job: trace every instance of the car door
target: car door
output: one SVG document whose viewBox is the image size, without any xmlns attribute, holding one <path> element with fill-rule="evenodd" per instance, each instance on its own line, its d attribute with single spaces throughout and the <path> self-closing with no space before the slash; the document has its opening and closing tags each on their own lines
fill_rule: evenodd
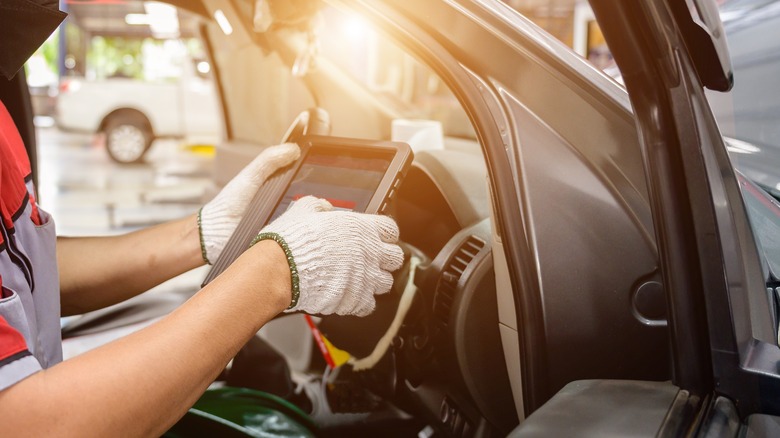
<svg viewBox="0 0 780 438">
<path fill-rule="evenodd" d="M 672 382 L 677 388 L 673 399 L 657 398 L 654 408 L 667 407 L 661 421 L 635 423 L 658 435 L 772 436 L 778 434 L 778 363 L 777 328 L 771 317 L 775 304 L 768 299 L 766 279 L 736 175 L 726 153 L 724 142 L 709 108 L 703 87 L 724 91 L 730 89 L 733 78 L 716 5 L 709 1 L 664 1 L 612 2 L 603 0 L 590 2 L 626 82 L 642 143 L 664 287 L 668 308 L 673 370 Z M 604 392 L 580 391 L 575 397 L 586 401 L 592 394 L 602 410 L 619 399 L 623 415 L 643 406 L 653 394 L 625 387 L 604 397 Z M 603 435 L 626 430 L 619 425 L 617 418 L 595 410 L 578 412 L 567 425 L 579 428 L 580 435 Z M 528 436 L 539 430 L 554 431 L 561 427 L 550 422 L 551 414 L 572 406 L 569 394 L 560 394 L 527 421 L 515 435 Z"/>
<path fill-rule="evenodd" d="M 547 422 L 525 424 L 600 436 L 609 433 L 610 418 L 621 423 L 616 434 L 686 434 L 724 425 L 735 430 L 750 414 L 777 414 L 777 346 L 759 257 L 734 173 L 701 86 L 727 90 L 731 80 L 727 56 L 717 38 L 722 34 L 713 2 L 647 0 L 634 2 L 600 0 L 591 3 L 625 79 L 629 94 L 498 1 L 396 2 L 392 6 L 364 5 L 365 12 L 383 16 L 384 26 L 436 69 L 466 107 L 487 157 L 494 213 L 494 254 L 500 304 L 500 325 L 505 349 L 520 419 L 538 410 L 566 384 L 563 396 L 578 402 L 583 411 L 560 409 L 573 423 L 562 421 L 562 415 L 550 415 Z M 585 379 L 616 383 L 575 385 Z"/>
<path fill-rule="evenodd" d="M 702 427 L 706 431 L 714 414 L 745 420 L 749 428 L 778 413 L 778 360 L 777 331 L 770 315 L 775 304 L 768 301 L 766 280 L 737 180 L 701 86 L 716 90 L 728 90 L 733 77 L 715 2 L 697 1 L 688 3 L 670 2 L 643 5 L 635 11 L 599 3 L 597 13 L 615 15 L 615 10 L 626 11 L 635 32 L 642 27 L 650 46 L 616 49 L 626 69 L 637 75 L 626 82 L 644 138 L 648 166 L 655 207 L 655 214 L 673 331 L 674 381 L 681 389 L 676 401 L 687 400 L 687 405 L 711 410 Z M 669 410 L 669 420 L 662 431 L 678 432 L 696 424 L 679 409 Z M 620 45 L 629 29 L 609 29 L 616 44 Z M 653 46 L 670 48 L 663 56 L 652 57 Z M 636 69 L 644 64 L 643 73 Z"/>
</svg>

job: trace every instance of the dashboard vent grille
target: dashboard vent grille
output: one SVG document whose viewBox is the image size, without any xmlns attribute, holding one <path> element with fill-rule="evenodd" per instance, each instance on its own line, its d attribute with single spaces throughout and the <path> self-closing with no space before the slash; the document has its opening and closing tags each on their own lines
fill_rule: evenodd
<svg viewBox="0 0 780 438">
<path fill-rule="evenodd" d="M 485 245 L 485 242 L 475 236 L 470 236 L 465 242 L 464 241 L 444 268 L 438 283 L 435 296 L 433 312 L 436 319 L 442 327 L 447 327 L 452 306 L 455 299 L 455 293 L 457 289 L 457 285 L 463 273 L 471 262 Z"/>
</svg>

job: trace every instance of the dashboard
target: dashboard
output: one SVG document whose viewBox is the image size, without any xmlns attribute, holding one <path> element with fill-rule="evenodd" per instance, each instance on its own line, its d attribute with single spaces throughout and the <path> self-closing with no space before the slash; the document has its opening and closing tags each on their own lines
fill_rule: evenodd
<svg viewBox="0 0 780 438">
<path fill-rule="evenodd" d="M 383 364 L 363 376 L 364 383 L 373 391 L 398 404 L 404 409 L 422 417 L 448 437 L 503 436 L 515 427 L 517 420 L 499 334 L 495 279 L 490 243 L 491 236 L 484 164 L 481 157 L 468 152 L 444 150 L 419 152 L 390 210 L 399 225 L 405 251 L 421 260 L 414 273 L 414 282 L 418 289 L 414 300 Z M 392 321 L 401 293 L 397 291 L 377 298 L 377 312 L 366 318 L 351 318 L 348 325 L 326 317 L 320 324 L 320 329 L 337 344 L 356 354 L 368 354 Z M 396 274 L 396 284 L 406 284 L 407 269 Z"/>
</svg>

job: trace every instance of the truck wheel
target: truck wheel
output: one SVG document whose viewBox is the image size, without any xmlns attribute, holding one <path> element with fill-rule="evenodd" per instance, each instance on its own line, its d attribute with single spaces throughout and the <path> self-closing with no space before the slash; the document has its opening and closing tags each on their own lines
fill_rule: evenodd
<svg viewBox="0 0 780 438">
<path fill-rule="evenodd" d="M 140 114 L 125 114 L 115 116 L 108 120 L 105 125 L 106 141 L 106 146 L 109 156 L 115 161 L 123 164 L 138 163 L 142 161 L 145 154 L 150 147 L 153 139 L 153 136 L 147 120 Z"/>
</svg>

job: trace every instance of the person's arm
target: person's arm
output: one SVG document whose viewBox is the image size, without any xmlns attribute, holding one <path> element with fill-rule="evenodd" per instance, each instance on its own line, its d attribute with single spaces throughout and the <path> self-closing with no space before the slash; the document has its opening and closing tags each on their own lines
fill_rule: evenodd
<svg viewBox="0 0 780 438">
<path fill-rule="evenodd" d="M 228 361 L 264 323 L 283 310 L 300 310 L 318 314 L 366 315 L 375 308 L 375 294 L 387 293 L 392 287 L 392 272 L 402 267 L 404 255 L 397 243 L 399 230 L 393 220 L 386 217 L 333 210 L 327 201 L 306 197 L 299 200 L 284 214 L 262 230 L 253 246 L 246 251 L 224 272 L 178 309 L 160 321 L 138 332 L 33 375 L 0 392 L 0 423 L 4 436 L 103 436 L 108 435 L 159 436 L 179 419 L 220 372 Z"/>
<path fill-rule="evenodd" d="M 231 180 L 214 199 L 205 205 L 197 217 L 193 216 L 124 235 L 110 237 L 58 238 L 57 253 L 60 274 L 61 308 L 64 315 L 76 314 L 98 309 L 128 299 L 179 274 L 208 262 L 215 263 L 239 222 L 248 204 L 261 185 L 277 170 L 289 164 L 299 157 L 300 151 L 296 144 L 288 143 L 267 148 Z"/>
<path fill-rule="evenodd" d="M 193 215 L 182 219 L 119 236 L 57 238 L 57 255 L 60 275 L 61 307 L 63 315 L 77 314 L 105 307 L 127 299 L 151 288 L 177 275 L 204 264 L 199 243 L 197 218 Z"/>
<path fill-rule="evenodd" d="M 231 267 L 182 306 L 159 322 L 129 336 L 30 376 L 0 393 L 0 421 L 5 436 L 109 436 L 118 434 L 130 436 L 159 436 L 179 419 L 203 392 L 240 348 L 268 321 L 291 303 L 290 273 L 284 253 L 276 243 L 264 240 L 245 252 Z"/>
</svg>

